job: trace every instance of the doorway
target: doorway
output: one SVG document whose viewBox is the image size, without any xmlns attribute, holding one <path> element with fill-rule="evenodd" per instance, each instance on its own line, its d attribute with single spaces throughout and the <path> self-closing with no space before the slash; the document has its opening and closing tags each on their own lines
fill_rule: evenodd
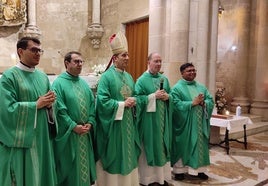
<svg viewBox="0 0 268 186">
<path fill-rule="evenodd" d="M 127 72 L 129 72 L 132 76 L 135 82 L 136 82 L 137 78 L 145 71 L 147 70 L 147 66 L 148 48 L 148 43 L 149 23 L 149 18 L 146 18 L 141 20 L 132 22 L 126 24 L 126 37 L 128 41 L 129 61 L 128 67 L 127 68 Z"/>
</svg>

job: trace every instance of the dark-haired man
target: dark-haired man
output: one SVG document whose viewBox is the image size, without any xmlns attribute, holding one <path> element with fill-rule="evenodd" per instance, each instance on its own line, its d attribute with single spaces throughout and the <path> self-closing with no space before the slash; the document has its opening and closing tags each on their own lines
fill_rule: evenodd
<svg viewBox="0 0 268 186">
<path fill-rule="evenodd" d="M 88 186 L 94 183 L 96 179 L 96 172 L 93 145 L 93 130 L 96 129 L 95 114 L 95 103 L 93 94 L 86 81 L 79 77 L 82 70 L 83 62 L 82 54 L 76 51 L 71 51 L 66 54 L 64 58 L 64 64 L 66 68 L 66 71 L 59 75 L 53 82 L 52 87 L 57 95 L 57 100 L 56 116 L 58 124 L 58 134 L 55 140 L 55 154 L 58 182 L 58 186 L 73 186 L 77 185 L 82 186 Z"/>
<path fill-rule="evenodd" d="M 184 180 L 184 173 L 188 173 L 190 177 L 207 180 L 208 176 L 203 172 L 206 172 L 206 166 L 210 165 L 209 154 L 210 119 L 214 104 L 213 98 L 205 86 L 195 81 L 196 73 L 196 69 L 192 63 L 186 63 L 181 65 L 180 70 L 182 77 L 174 86 L 172 89 L 171 94 L 174 100 L 173 128 L 171 154 L 171 163 L 173 170 L 175 180 Z"/>
<path fill-rule="evenodd" d="M 17 43 L 17 51 L 20 61 L 17 65 L 5 71 L 2 76 L 0 82 L 0 93 L 1 97 L 0 108 L 0 166 L 0 186 L 7 186 L 13 185 L 20 186 L 46 186 L 48 185 L 55 186 L 57 182 L 56 177 L 54 158 L 52 143 L 52 139 L 49 131 L 47 110 L 52 107 L 55 100 L 55 95 L 53 91 L 50 91 L 50 84 L 47 75 L 35 68 L 39 63 L 40 57 L 43 52 L 40 41 L 38 39 L 30 37 L 22 37 Z"/>
</svg>

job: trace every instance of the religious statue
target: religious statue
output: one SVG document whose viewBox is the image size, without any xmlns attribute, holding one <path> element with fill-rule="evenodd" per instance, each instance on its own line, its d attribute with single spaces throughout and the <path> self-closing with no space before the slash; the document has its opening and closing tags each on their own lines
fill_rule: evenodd
<svg viewBox="0 0 268 186">
<path fill-rule="evenodd" d="M 13 26 L 20 25 L 26 22 L 26 0 L 0 0 L 0 26 Z"/>
</svg>

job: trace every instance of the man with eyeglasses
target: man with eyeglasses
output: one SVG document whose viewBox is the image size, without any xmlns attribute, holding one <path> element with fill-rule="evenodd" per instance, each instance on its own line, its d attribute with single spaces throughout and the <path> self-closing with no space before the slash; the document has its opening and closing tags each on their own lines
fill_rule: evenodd
<svg viewBox="0 0 268 186">
<path fill-rule="evenodd" d="M 174 178 L 176 180 L 182 180 L 186 177 L 184 173 L 188 173 L 186 178 L 195 179 L 207 180 L 208 176 L 204 173 L 207 171 L 207 166 L 210 166 L 209 151 L 210 123 L 210 119 L 214 105 L 213 98 L 206 87 L 202 84 L 196 81 L 195 82 L 196 73 L 195 66 L 191 63 L 186 63 L 180 66 L 180 70 L 182 77 L 173 87 L 171 93 L 174 103 L 173 126 L 172 133 L 171 160 L 171 164 L 173 168 Z"/>
<path fill-rule="evenodd" d="M 39 62 L 42 51 L 40 41 L 32 37 L 22 37 L 17 43 L 17 53 L 20 60 L 17 65 L 5 71 L 2 76 L 0 82 L 0 93 L 1 97 L 0 108 L 0 173 L 0 186 L 7 186 L 11 185 L 22 186 L 44 186 L 48 185 L 55 186 L 57 182 L 56 177 L 53 148 L 52 143 L 53 137 L 49 130 L 49 119 L 46 111 L 52 107 L 56 97 L 53 91 L 50 90 L 50 84 L 47 75 L 36 68 Z"/>
<path fill-rule="evenodd" d="M 52 87 L 57 95 L 57 99 L 56 116 L 58 124 L 58 134 L 55 140 L 55 152 L 56 166 L 58 178 L 58 186 L 88 186 L 94 184 L 96 177 L 96 172 L 94 155 L 93 144 L 93 131 L 96 131 L 95 112 L 95 103 L 93 94 L 86 81 L 79 77 L 83 64 L 82 54 L 76 51 L 71 51 L 66 54 L 64 58 L 64 64 L 67 71 L 59 75 L 53 82 Z"/>
</svg>

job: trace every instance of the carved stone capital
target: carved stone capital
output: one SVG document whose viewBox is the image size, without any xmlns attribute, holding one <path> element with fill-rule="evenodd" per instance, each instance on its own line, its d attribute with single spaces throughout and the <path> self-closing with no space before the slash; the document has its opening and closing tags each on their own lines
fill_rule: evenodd
<svg viewBox="0 0 268 186">
<path fill-rule="evenodd" d="M 41 33 L 37 26 L 29 25 L 27 25 L 19 34 L 19 38 L 21 38 L 27 36 L 31 37 L 35 37 L 39 39 L 40 39 L 41 35 Z"/>
<path fill-rule="evenodd" d="M 99 48 L 104 31 L 102 26 L 100 25 L 102 24 L 93 24 L 95 23 L 91 24 L 88 28 L 87 34 L 90 39 L 91 39 L 91 43 L 93 46 L 93 48 Z"/>
</svg>

